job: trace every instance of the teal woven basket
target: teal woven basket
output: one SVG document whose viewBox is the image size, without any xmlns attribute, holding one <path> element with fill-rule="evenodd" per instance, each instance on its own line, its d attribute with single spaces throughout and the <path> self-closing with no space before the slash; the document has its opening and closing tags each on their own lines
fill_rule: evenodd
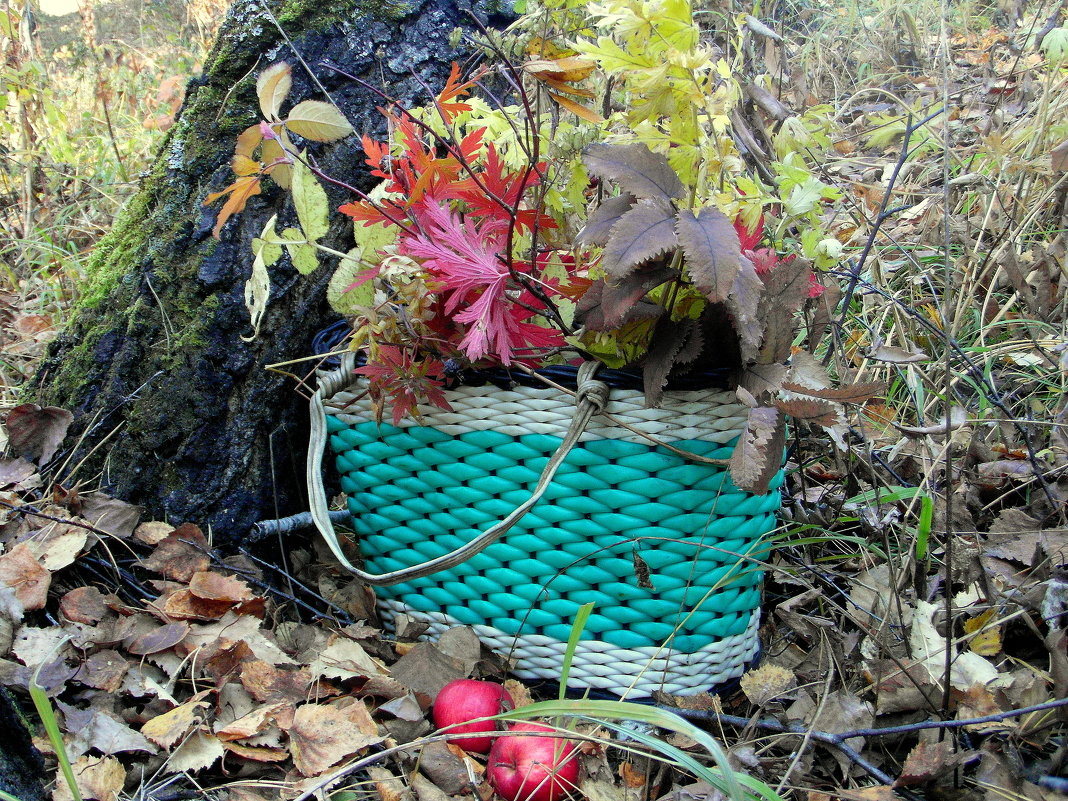
<svg viewBox="0 0 1068 801">
<path fill-rule="evenodd" d="M 485 643 L 513 659 L 519 677 L 559 680 L 565 647 L 580 606 L 595 603 L 572 663 L 569 684 L 638 698 L 659 690 L 674 694 L 693 694 L 740 675 L 757 652 L 762 559 L 779 504 L 780 473 L 766 495 L 752 495 L 735 487 L 718 461 L 728 459 L 748 411 L 729 393 L 712 390 L 671 393 L 661 408 L 646 409 L 641 391 L 613 389 L 601 413 L 593 412 L 549 481 L 542 471 L 575 427 L 576 400 L 560 388 L 464 386 L 448 393 L 452 412 L 422 406 L 422 421 L 404 420 L 399 426 L 374 422 L 370 401 L 358 384 L 347 386 L 350 364 L 320 383 L 328 393 L 312 414 L 323 415 L 364 563 L 361 577 L 407 571 L 426 563 L 446 566 L 375 589 L 386 625 L 400 612 L 428 623 L 433 634 L 458 625 L 470 625 Z M 503 533 L 476 553 L 449 558 L 526 503 L 541 479 L 543 495 Z M 322 445 L 312 448 L 309 477 L 325 518 L 325 497 L 316 485 Z M 327 521 L 320 525 L 329 541 L 335 536 Z"/>
</svg>

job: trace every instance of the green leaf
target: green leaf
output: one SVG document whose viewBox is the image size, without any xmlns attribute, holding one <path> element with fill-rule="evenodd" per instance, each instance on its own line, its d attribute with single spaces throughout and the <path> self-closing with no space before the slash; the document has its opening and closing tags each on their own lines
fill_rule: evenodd
<svg viewBox="0 0 1068 801">
<path fill-rule="evenodd" d="M 372 305 L 374 297 L 374 282 L 370 279 L 352 290 L 348 289 L 360 275 L 369 269 L 369 265 L 361 261 L 361 248 L 353 247 L 340 262 L 327 287 L 327 301 L 335 311 L 344 316 L 353 316 Z"/>
<path fill-rule="evenodd" d="M 317 269 L 319 265 L 315 247 L 305 239 L 301 232 L 293 228 L 287 228 L 282 233 L 282 237 L 286 242 L 285 246 L 289 253 L 294 267 L 303 275 L 309 274 Z"/>
<path fill-rule="evenodd" d="M 329 231 L 328 210 L 328 200 L 324 190 L 304 160 L 304 153 L 301 157 L 294 160 L 292 180 L 292 189 L 293 201 L 304 237 L 311 242 L 317 241 Z"/>
<path fill-rule="evenodd" d="M 285 122 L 289 130 L 309 140 L 320 142 L 330 142 L 339 140 L 353 133 L 353 128 L 341 112 L 332 104 L 320 101 L 306 100 L 294 106 Z"/>
</svg>

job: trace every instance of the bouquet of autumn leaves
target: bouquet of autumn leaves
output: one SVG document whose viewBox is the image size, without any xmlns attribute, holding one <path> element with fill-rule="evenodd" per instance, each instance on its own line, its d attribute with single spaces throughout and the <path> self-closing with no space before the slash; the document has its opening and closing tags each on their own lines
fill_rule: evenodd
<svg viewBox="0 0 1068 801">
<path fill-rule="evenodd" d="M 734 377 L 739 397 L 750 406 L 749 421 L 731 460 L 732 479 L 742 488 L 762 493 L 779 468 L 785 437 L 784 416 L 815 423 L 837 434 L 845 423 L 841 402 L 862 402 L 879 389 L 872 384 L 836 390 L 811 356 L 794 348 L 800 312 L 824 293 L 807 262 L 763 244 L 763 215 L 749 224 L 728 217 L 715 204 L 698 202 L 665 155 L 620 135 L 612 142 L 591 112 L 570 99 L 559 106 L 584 118 L 590 143 L 576 153 L 545 139 L 545 118 L 517 81 L 522 102 L 506 112 L 467 97 L 480 75 L 463 82 L 457 65 L 429 108 L 410 110 L 393 105 L 381 109 L 388 119 L 389 142 L 363 136 L 364 160 L 381 185 L 339 209 L 354 220 L 356 248 L 339 255 L 292 230 L 261 240 L 295 249 L 312 245 L 340 257 L 330 294 L 331 303 L 354 322 L 350 347 L 367 353 L 361 368 L 380 413 L 398 421 L 424 402 L 448 409 L 445 387 L 466 367 L 523 369 L 595 358 L 609 366 L 641 370 L 648 405 L 657 405 L 671 376 L 725 369 Z M 265 141 L 282 141 L 284 154 L 272 164 L 293 167 L 294 200 L 303 229 L 326 230 L 307 209 L 316 171 L 305 155 L 290 149 L 275 87 L 269 95 L 274 121 L 263 123 Z M 564 57 L 541 63 L 535 76 L 556 102 L 587 69 L 580 58 Z M 329 116 L 324 108 L 315 110 L 317 122 Z"/>
</svg>

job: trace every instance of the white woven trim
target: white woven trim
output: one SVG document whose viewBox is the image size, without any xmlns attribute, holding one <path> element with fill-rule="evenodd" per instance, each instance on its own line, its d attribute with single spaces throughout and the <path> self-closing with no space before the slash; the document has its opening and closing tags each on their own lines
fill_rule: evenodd
<svg viewBox="0 0 1068 801">
<path fill-rule="evenodd" d="M 742 675 L 747 664 L 756 656 L 759 646 L 759 610 L 754 610 L 745 632 L 721 640 L 694 653 L 683 653 L 667 648 L 646 647 L 635 649 L 621 648 L 602 641 L 580 640 L 570 670 L 568 687 L 606 690 L 620 696 L 634 698 L 647 697 L 657 690 L 674 695 L 694 695 Z M 523 679 L 559 680 L 567 643 L 541 635 L 529 635 L 516 638 L 490 626 L 476 625 L 470 627 L 484 644 L 499 654 L 515 661 L 514 674 Z M 402 601 L 379 599 L 378 604 L 387 628 L 392 630 L 395 617 L 400 612 L 429 625 L 429 633 L 436 638 L 449 629 L 463 625 L 445 613 L 432 614 L 408 609 Z"/>
<path fill-rule="evenodd" d="M 422 422 L 406 417 L 400 421 L 400 427 L 428 425 L 454 437 L 475 431 L 490 430 L 515 437 L 531 434 L 564 435 L 573 417 L 574 403 L 573 397 L 553 388 L 516 387 L 505 391 L 491 384 L 480 387 L 461 386 L 447 393 L 452 412 L 426 405 L 419 405 Z M 660 408 L 645 408 L 644 393 L 634 390 L 613 389 L 605 411 L 646 434 L 669 441 L 698 440 L 726 443 L 737 437 L 747 420 L 748 408 L 739 403 L 734 393 L 712 390 L 667 393 Z M 374 419 L 370 398 L 357 389 L 340 391 L 325 402 L 326 411 L 350 426 Z M 642 437 L 598 414 L 591 420 L 580 440 L 614 439 L 647 443 Z"/>
</svg>

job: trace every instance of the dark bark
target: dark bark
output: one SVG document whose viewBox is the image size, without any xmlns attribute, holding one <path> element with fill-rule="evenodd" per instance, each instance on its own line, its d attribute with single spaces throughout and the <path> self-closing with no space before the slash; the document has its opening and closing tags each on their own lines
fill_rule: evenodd
<svg viewBox="0 0 1068 801">
<path fill-rule="evenodd" d="M 306 404 L 291 380 L 264 367 L 309 355 L 312 336 L 332 319 L 322 297 L 333 263 L 325 257 L 318 273 L 301 278 L 285 258 L 271 271 L 272 295 L 259 340 L 247 344 L 240 337 L 251 333 L 242 293 L 251 268 L 250 243 L 271 215 L 279 213 L 280 229 L 296 217 L 285 193 L 275 187 L 252 199 L 243 213 L 226 224 L 219 242 L 210 236 L 219 205 L 203 207 L 203 197 L 232 181 L 229 163 L 237 134 L 259 118 L 254 79 L 261 69 L 281 58 L 293 64 L 294 88 L 289 101 L 324 98 L 257 0 L 236 0 L 201 77 L 193 82 L 181 113 L 143 187 L 94 254 L 89 284 L 73 322 L 51 352 L 36 384 L 36 402 L 69 408 L 77 417 L 67 442 L 77 444 L 56 457 L 64 483 L 82 482 L 141 505 L 152 518 L 210 526 L 218 542 L 242 538 L 256 521 L 303 510 L 302 462 L 306 446 Z M 409 104 L 428 100 L 419 83 L 442 85 L 451 60 L 464 58 L 448 44 L 453 28 L 471 23 L 457 0 L 424 0 L 403 8 L 386 0 L 272 0 L 270 5 L 283 30 L 358 131 L 382 132 L 381 99 L 321 65 L 330 61 Z M 308 145 L 326 172 L 367 187 L 356 136 L 335 145 Z M 345 251 L 352 228 L 339 220 L 321 244 Z M 327 187 L 332 205 L 352 199 L 336 187 Z M 309 365 L 295 365 L 291 371 L 303 374 Z"/>
<path fill-rule="evenodd" d="M 42 758 L 30 743 L 30 734 L 22 718 L 19 707 L 7 689 L 0 687 L 0 732 L 4 733 L 0 749 L 0 789 L 22 801 L 44 801 L 45 795 L 42 780 L 45 772 Z"/>
</svg>

